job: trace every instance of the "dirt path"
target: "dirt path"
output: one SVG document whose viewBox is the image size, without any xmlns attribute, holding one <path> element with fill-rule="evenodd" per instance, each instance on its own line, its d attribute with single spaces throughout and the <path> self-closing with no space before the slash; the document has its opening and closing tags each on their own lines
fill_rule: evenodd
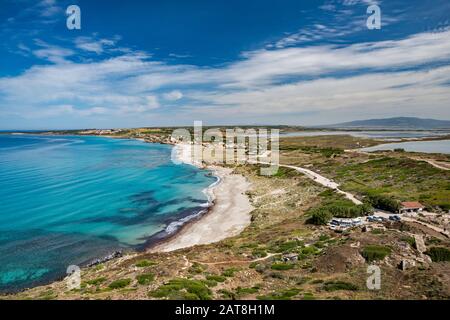
<svg viewBox="0 0 450 320">
<path fill-rule="evenodd" d="M 409 157 L 412 159 L 417 161 L 421 161 L 426 162 L 434 167 L 442 170 L 446 170 L 446 171 L 450 170 L 450 164 L 442 164 L 435 160 L 431 159 L 426 159 L 413 157 Z"/>
<path fill-rule="evenodd" d="M 410 222 L 412 222 L 420 224 L 441 234 L 447 237 L 450 237 L 449 231 L 445 230 L 444 229 L 422 221 L 408 217 L 402 217 L 402 220 Z"/>
<path fill-rule="evenodd" d="M 418 157 L 408 156 L 408 158 L 413 160 L 418 161 L 426 162 L 436 168 L 443 170 L 449 171 L 450 169 L 450 164 L 444 163 L 442 163 L 436 160 L 432 159 L 420 158 Z M 346 152 L 353 153 L 351 152 L 358 153 L 367 155 L 371 155 L 371 153 L 355 149 L 344 150 Z M 370 159 L 366 161 L 366 162 L 371 160 Z"/>
<path fill-rule="evenodd" d="M 352 194 L 339 189 L 339 184 L 311 170 L 301 167 L 289 165 L 279 164 L 280 167 L 284 167 L 292 169 L 302 173 L 309 178 L 322 185 L 328 188 L 335 190 L 339 193 L 344 195 L 348 199 L 358 205 L 363 203 Z M 258 162 L 261 164 L 269 164 L 271 163 L 265 162 Z"/>
</svg>

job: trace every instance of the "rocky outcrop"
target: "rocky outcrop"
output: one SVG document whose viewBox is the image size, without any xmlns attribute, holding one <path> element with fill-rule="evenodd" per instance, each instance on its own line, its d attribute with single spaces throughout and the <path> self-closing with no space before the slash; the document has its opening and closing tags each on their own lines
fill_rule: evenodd
<svg viewBox="0 0 450 320">
<path fill-rule="evenodd" d="M 414 234 L 415 244 L 416 248 L 420 253 L 424 253 L 427 249 L 422 235 L 420 235 Z"/>
</svg>

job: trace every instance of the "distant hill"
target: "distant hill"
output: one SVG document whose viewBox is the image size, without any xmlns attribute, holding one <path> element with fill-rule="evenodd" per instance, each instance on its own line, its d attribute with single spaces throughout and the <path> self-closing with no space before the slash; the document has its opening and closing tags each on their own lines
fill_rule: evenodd
<svg viewBox="0 0 450 320">
<path fill-rule="evenodd" d="M 317 127 L 328 128 L 357 128 L 372 129 L 370 128 L 379 129 L 450 129 L 450 121 L 444 120 L 429 119 L 425 119 L 413 117 L 393 117 L 395 118 L 375 119 L 361 120 L 348 122 L 329 125 L 319 126 Z"/>
</svg>

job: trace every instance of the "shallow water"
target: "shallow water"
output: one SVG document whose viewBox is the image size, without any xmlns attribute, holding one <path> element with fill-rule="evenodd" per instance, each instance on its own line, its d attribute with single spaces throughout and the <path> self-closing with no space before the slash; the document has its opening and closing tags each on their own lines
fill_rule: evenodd
<svg viewBox="0 0 450 320">
<path fill-rule="evenodd" d="M 446 131 L 301 131 L 297 132 L 288 132 L 280 135 L 282 136 L 291 137 L 305 137 L 314 136 L 337 135 L 349 135 L 357 137 L 368 138 L 384 139 L 389 140 L 393 139 L 410 138 L 419 138 L 439 136 L 449 134 L 450 132 Z"/>
<path fill-rule="evenodd" d="M 207 172 L 188 165 L 174 165 L 170 160 L 171 146 L 145 143 L 136 140 L 95 137 L 63 136 L 0 135 L 0 291 L 13 291 L 52 280 L 65 275 L 66 268 L 71 264 L 80 265 L 118 249 L 137 248 L 144 245 L 150 236 L 177 224 L 172 222 L 194 215 L 205 208 L 207 197 L 202 191 L 216 180 Z"/>
<path fill-rule="evenodd" d="M 432 141 L 416 141 L 396 143 L 383 144 L 371 147 L 360 149 L 363 151 L 371 152 L 372 151 L 386 150 L 403 149 L 406 151 L 412 152 L 437 153 L 450 154 L 450 140 L 436 140 Z"/>
</svg>

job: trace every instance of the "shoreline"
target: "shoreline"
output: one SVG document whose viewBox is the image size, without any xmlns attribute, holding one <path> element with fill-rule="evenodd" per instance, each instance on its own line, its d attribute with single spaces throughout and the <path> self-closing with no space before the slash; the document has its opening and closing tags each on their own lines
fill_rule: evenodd
<svg viewBox="0 0 450 320">
<path fill-rule="evenodd" d="M 237 235 L 245 229 L 251 223 L 251 217 L 250 213 L 254 209 L 248 197 L 245 193 L 250 189 L 251 185 L 243 175 L 232 174 L 232 169 L 211 165 L 205 166 L 192 160 L 191 144 L 175 144 L 172 155 L 176 161 L 211 171 L 211 173 L 219 179 L 203 191 L 208 197 L 209 206 L 205 211 L 184 224 L 172 234 L 154 243 L 147 248 L 146 252 L 167 252 L 199 245 L 210 244 Z"/>
<path fill-rule="evenodd" d="M 140 248 L 122 251 L 120 256 L 116 256 L 117 251 L 113 252 L 107 256 L 101 256 L 82 264 L 81 270 L 96 265 L 95 260 L 102 260 L 102 263 L 124 259 L 131 259 L 142 253 L 155 253 L 168 252 L 198 245 L 214 243 L 239 234 L 251 223 L 251 217 L 250 212 L 254 209 L 245 193 L 251 186 L 250 182 L 242 175 L 232 174 L 233 169 L 216 166 L 207 166 L 194 162 L 187 151 L 188 144 L 170 143 L 173 147 L 172 152 L 178 151 L 178 154 L 172 153 L 172 159 L 177 160 L 182 163 L 194 166 L 204 170 L 210 170 L 212 175 L 218 179 L 203 190 L 208 199 L 208 205 L 197 213 L 174 221 L 167 225 L 165 230 L 150 236 L 147 242 Z M 46 281 L 42 283 L 15 291 L 1 293 L 0 296 L 15 294 L 43 286 L 63 281 L 67 277 L 63 275 L 51 281 Z M 144 143 L 156 143 L 137 138 L 121 137 L 109 137 L 137 140 Z M 175 227 L 173 232 L 166 232 L 167 228 L 181 221 L 181 225 Z"/>
</svg>

